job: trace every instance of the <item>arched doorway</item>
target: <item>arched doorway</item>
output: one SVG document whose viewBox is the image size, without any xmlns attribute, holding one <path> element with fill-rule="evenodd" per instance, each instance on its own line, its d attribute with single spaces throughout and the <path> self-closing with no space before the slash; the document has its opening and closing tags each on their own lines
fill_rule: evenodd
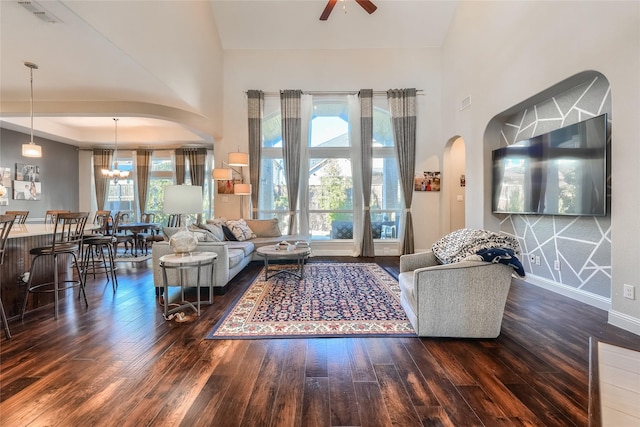
<svg viewBox="0 0 640 427">
<path fill-rule="evenodd" d="M 465 175 L 466 161 L 466 156 L 465 143 L 462 137 L 458 136 L 454 136 L 447 141 L 444 154 L 444 165 L 447 189 L 445 198 L 443 202 L 446 207 L 445 212 L 448 210 L 448 216 L 449 224 L 447 228 L 449 232 L 465 227 L 465 210 L 466 198 L 465 191 L 466 179 Z"/>
</svg>

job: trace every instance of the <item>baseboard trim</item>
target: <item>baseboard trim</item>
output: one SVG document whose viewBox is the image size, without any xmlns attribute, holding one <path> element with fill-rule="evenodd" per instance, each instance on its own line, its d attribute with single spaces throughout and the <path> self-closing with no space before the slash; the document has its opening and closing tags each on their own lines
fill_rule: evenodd
<svg viewBox="0 0 640 427">
<path fill-rule="evenodd" d="M 595 307 L 599 308 L 608 312 L 611 310 L 611 300 L 607 298 L 580 290 L 569 286 L 554 282 L 548 280 L 538 276 L 532 275 L 528 273 L 524 281 L 531 284 L 551 291 Z"/>
<path fill-rule="evenodd" d="M 615 310 L 609 310 L 608 323 L 609 323 L 622 329 L 624 329 L 637 335 L 640 335 L 640 319 L 635 318 L 626 314 L 619 312 Z"/>
</svg>

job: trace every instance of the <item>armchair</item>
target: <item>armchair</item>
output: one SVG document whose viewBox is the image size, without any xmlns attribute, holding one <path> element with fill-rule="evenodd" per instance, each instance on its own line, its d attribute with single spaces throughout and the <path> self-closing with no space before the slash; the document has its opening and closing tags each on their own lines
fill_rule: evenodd
<svg viewBox="0 0 640 427">
<path fill-rule="evenodd" d="M 513 268 L 504 264 L 465 260 L 448 264 L 441 264 L 433 251 L 400 256 L 400 266 L 399 283 L 401 290 L 401 303 L 418 336 L 473 338 L 496 338 L 500 333 L 504 309 L 511 282 Z"/>
</svg>

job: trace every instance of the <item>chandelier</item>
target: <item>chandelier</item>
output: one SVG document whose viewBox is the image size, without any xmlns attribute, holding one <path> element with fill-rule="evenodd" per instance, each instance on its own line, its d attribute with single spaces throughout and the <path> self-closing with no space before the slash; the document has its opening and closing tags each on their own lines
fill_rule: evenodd
<svg viewBox="0 0 640 427">
<path fill-rule="evenodd" d="M 102 175 L 108 179 L 113 179 L 114 184 L 118 182 L 118 179 L 125 179 L 129 177 L 130 171 L 118 170 L 117 151 L 117 145 L 118 141 L 117 134 L 117 130 L 118 118 L 113 118 L 115 125 L 115 149 L 113 155 L 113 169 L 102 169 Z"/>
<path fill-rule="evenodd" d="M 33 125 L 33 70 L 39 68 L 36 64 L 29 62 L 25 62 L 24 65 L 30 69 L 30 116 L 31 120 L 30 125 L 30 142 L 22 145 L 22 155 L 25 157 L 31 157 L 38 158 L 42 157 L 42 147 L 34 143 L 33 138 L 33 132 L 34 134 Z"/>
</svg>

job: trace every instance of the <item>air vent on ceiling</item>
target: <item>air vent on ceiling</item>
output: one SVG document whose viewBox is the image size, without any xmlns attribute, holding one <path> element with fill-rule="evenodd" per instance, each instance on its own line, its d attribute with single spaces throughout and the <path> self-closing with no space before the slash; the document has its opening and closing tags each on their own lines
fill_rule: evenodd
<svg viewBox="0 0 640 427">
<path fill-rule="evenodd" d="M 18 3 L 20 5 L 30 12 L 35 16 L 44 21 L 48 23 L 59 23 L 61 22 L 58 18 L 35 1 L 19 0 Z"/>
</svg>

